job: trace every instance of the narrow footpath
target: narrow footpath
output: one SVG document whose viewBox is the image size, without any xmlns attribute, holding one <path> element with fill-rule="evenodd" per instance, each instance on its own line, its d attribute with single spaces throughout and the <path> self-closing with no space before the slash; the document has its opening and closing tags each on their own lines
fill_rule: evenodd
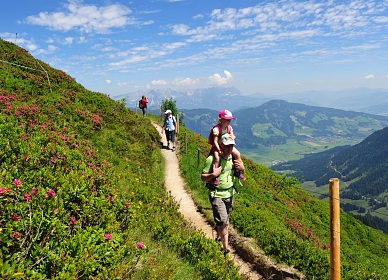
<svg viewBox="0 0 388 280">
<path fill-rule="evenodd" d="M 179 163 L 177 155 L 177 151 L 171 151 L 173 150 L 162 148 L 162 154 L 166 160 L 165 175 L 165 183 L 167 192 L 171 192 L 171 194 L 179 205 L 179 209 L 185 219 L 193 224 L 194 228 L 202 230 L 205 234 L 207 238 L 213 239 L 216 237 L 216 233 L 212 227 L 207 221 L 205 217 L 199 211 L 191 197 L 186 191 L 184 187 L 184 181 L 180 174 Z M 242 260 L 239 255 L 236 254 L 235 249 L 231 246 L 231 252 L 236 265 L 240 267 L 240 274 L 246 276 L 252 280 L 258 280 L 265 279 L 254 270 L 253 265 Z M 165 135 L 162 132 L 162 127 L 154 123 L 154 126 L 160 134 L 163 145 L 163 148 L 167 146 Z"/>
</svg>

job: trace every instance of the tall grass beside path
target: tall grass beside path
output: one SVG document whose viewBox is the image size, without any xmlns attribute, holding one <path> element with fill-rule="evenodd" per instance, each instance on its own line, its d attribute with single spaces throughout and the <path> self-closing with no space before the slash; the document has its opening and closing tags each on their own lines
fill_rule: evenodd
<svg viewBox="0 0 388 280">
<path fill-rule="evenodd" d="M 330 211 L 328 203 L 317 199 L 302 189 L 300 183 L 294 178 L 280 175 L 269 169 L 244 158 L 247 180 L 243 182 L 244 186 L 240 187 L 240 194 L 236 196 L 235 206 L 231 221 L 234 228 L 243 236 L 253 238 L 258 246 L 268 255 L 284 265 L 294 267 L 303 272 L 308 279 L 328 279 L 330 272 Z M 341 279 L 388 279 L 388 259 L 386 253 L 388 249 L 388 236 L 381 232 L 364 225 L 346 213 L 341 211 Z M 178 137 L 181 143 L 187 138 L 187 154 L 182 152 L 180 161 L 181 171 L 194 198 L 199 207 L 211 221 L 211 210 L 207 196 L 207 190 L 204 183 L 199 179 L 205 158 L 210 148 L 205 138 L 182 127 Z M 198 151 L 201 151 L 201 164 L 197 166 L 197 159 Z"/>
</svg>

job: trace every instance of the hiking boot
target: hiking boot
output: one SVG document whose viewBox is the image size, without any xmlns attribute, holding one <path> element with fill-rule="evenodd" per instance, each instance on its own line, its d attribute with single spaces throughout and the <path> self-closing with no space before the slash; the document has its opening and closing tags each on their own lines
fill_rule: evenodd
<svg viewBox="0 0 388 280">
<path fill-rule="evenodd" d="M 234 262 L 233 256 L 232 255 L 229 249 L 222 249 L 224 248 L 220 249 L 223 251 L 225 258 L 228 262 L 229 264 L 233 264 Z"/>
<path fill-rule="evenodd" d="M 219 242 L 222 241 L 220 237 L 216 237 L 215 240 L 215 241 Z"/>
<path fill-rule="evenodd" d="M 172 149 L 172 151 L 175 151 L 176 149 L 175 145 Z"/>
</svg>

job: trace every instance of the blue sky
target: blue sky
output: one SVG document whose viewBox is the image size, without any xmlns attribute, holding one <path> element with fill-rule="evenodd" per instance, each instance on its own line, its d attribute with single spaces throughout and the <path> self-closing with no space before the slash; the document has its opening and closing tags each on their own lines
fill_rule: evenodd
<svg viewBox="0 0 388 280">
<path fill-rule="evenodd" d="M 158 0 L 118 1 L 80 0 L 14 0 L 2 2 L 0 14 L 0 37 L 15 43 L 28 50 L 31 54 L 58 69 L 65 71 L 88 89 L 109 94 L 113 96 L 153 88 L 189 89 L 217 86 L 235 86 L 245 94 L 257 93 L 276 94 L 309 90 L 339 90 L 359 87 L 388 88 L 388 0 L 320 1 L 284 1 Z"/>
</svg>

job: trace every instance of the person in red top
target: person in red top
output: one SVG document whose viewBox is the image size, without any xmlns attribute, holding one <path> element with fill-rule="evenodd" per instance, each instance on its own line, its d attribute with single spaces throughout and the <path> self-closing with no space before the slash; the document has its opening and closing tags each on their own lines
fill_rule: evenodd
<svg viewBox="0 0 388 280">
<path fill-rule="evenodd" d="M 148 98 L 146 96 L 142 96 L 140 107 L 141 111 L 142 109 L 143 117 L 146 117 L 147 111 Z"/>
</svg>

